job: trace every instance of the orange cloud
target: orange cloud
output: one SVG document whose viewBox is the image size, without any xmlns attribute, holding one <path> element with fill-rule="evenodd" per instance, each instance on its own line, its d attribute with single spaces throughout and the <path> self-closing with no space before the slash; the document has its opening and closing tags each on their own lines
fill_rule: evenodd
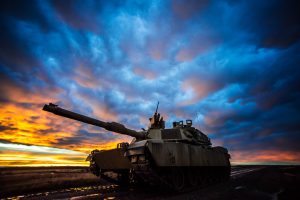
<svg viewBox="0 0 300 200">
<path fill-rule="evenodd" d="M 133 71 L 136 75 L 141 76 L 149 80 L 153 80 L 157 78 L 158 76 L 155 72 L 145 69 L 139 67 L 135 67 L 133 70 Z"/>
<path fill-rule="evenodd" d="M 164 59 L 166 49 L 170 39 L 173 37 L 169 35 L 167 36 L 169 37 L 163 36 L 162 36 L 159 38 L 153 38 L 148 41 L 147 48 L 148 46 L 147 50 L 150 57 L 155 60 L 160 60 Z M 158 29 L 161 27 L 155 27 Z"/>
<path fill-rule="evenodd" d="M 124 142 L 128 142 L 129 141 L 119 140 L 115 140 L 117 141 L 104 142 L 90 143 L 92 142 L 88 143 L 84 143 L 75 149 L 76 150 L 82 152 L 90 152 L 90 151 L 95 149 L 102 150 L 106 150 L 116 148 L 118 143 Z"/>
<path fill-rule="evenodd" d="M 91 68 L 89 67 L 85 67 L 84 64 L 79 62 L 79 66 L 75 68 L 75 72 L 74 70 L 75 75 L 71 78 L 74 80 L 80 85 L 84 87 L 91 88 L 97 88 L 101 87 L 100 80 L 99 78 L 96 78 Z"/>
<path fill-rule="evenodd" d="M 5 83 L 0 84 L 0 91 L 2 95 L 5 95 L 5 98 L 11 101 L 11 102 L 22 103 L 30 103 L 35 104 L 39 102 L 53 102 L 57 100 L 48 96 L 55 96 L 53 95 L 49 95 L 37 94 L 30 92 L 29 92 L 15 84 L 10 82 L 9 80 L 4 80 Z M 52 94 L 60 92 L 60 89 L 55 88 L 53 89 L 52 87 L 51 91 L 48 91 L 49 94 Z"/>
<path fill-rule="evenodd" d="M 30 96 L 38 102 L 32 103 L 28 103 L 27 98 L 22 99 L 21 93 L 17 93 L 15 96 L 19 102 L 27 102 L 26 105 L 14 102 L 4 103 L 0 104 L 0 137 L 4 144 L 22 144 L 33 145 L 32 148 L 36 145 L 44 147 L 54 147 L 62 149 L 67 149 L 77 151 L 79 155 L 65 155 L 63 151 L 59 154 L 51 154 L 51 150 L 45 154 L 44 153 L 32 152 L 25 150 L 20 151 L 13 147 L 4 149 L 0 145 L 0 166 L 32 166 L 63 165 L 87 165 L 85 158 L 88 153 L 94 149 L 111 149 L 116 147 L 119 142 L 129 141 L 129 138 L 120 136 L 115 139 L 101 141 L 101 136 L 103 129 L 99 128 L 99 140 L 96 136 L 91 139 L 91 137 L 78 135 L 79 130 L 82 128 L 83 124 L 69 119 L 65 119 L 61 117 L 42 111 L 42 106 L 44 102 L 40 96 L 36 97 L 32 94 Z M 100 110 L 95 110 L 95 114 L 100 114 L 105 119 L 116 119 L 116 115 L 110 113 L 105 110 L 101 111 Z M 65 144 L 61 141 L 72 141 Z"/>
<path fill-rule="evenodd" d="M 208 5 L 208 1 L 204 0 L 205 1 L 194 0 L 186 2 L 186 1 L 179 0 L 175 0 L 173 1 L 172 2 L 172 9 L 173 11 L 176 15 L 177 16 L 182 19 L 187 19 L 198 13 Z"/>
<path fill-rule="evenodd" d="M 0 138 L 12 142 L 27 144 L 37 144 L 46 146 L 50 146 L 54 143 L 56 143 L 58 138 L 65 138 L 72 137 L 80 125 L 73 123 L 65 123 L 64 126 L 68 132 L 64 132 L 58 131 L 56 127 L 61 127 L 61 120 L 57 120 L 57 121 L 53 118 L 49 118 L 41 109 L 38 105 L 33 105 L 27 108 L 19 106 L 13 103 L 7 103 L 7 104 L 0 105 L 1 126 L 6 128 L 0 132 Z"/>
<path fill-rule="evenodd" d="M 209 80 L 209 78 L 204 75 L 201 77 L 192 77 L 190 78 L 185 80 L 181 85 L 181 90 L 186 93 L 190 92 L 191 96 L 190 96 L 186 99 L 178 104 L 182 105 L 188 105 L 193 104 L 204 98 L 212 92 L 216 90 L 219 86 L 219 84 L 213 80 Z"/>
<path fill-rule="evenodd" d="M 207 27 L 202 27 L 200 32 L 197 32 L 190 36 L 188 42 L 182 46 L 175 56 L 176 60 L 181 62 L 190 61 L 197 57 L 198 55 L 203 54 L 212 50 L 216 45 L 219 41 L 218 37 L 212 33 L 214 32 Z"/>
<path fill-rule="evenodd" d="M 92 113 L 94 117 L 100 120 L 107 121 L 118 121 L 118 116 L 108 107 L 104 104 L 100 103 L 102 102 L 98 100 L 88 94 L 84 93 L 79 93 L 79 92 L 74 94 L 76 98 L 85 102 L 85 104 L 93 109 Z"/>
</svg>

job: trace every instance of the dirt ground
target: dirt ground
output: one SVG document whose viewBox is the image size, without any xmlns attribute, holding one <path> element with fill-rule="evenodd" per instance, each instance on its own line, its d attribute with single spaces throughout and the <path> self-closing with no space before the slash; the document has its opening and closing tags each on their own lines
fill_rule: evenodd
<svg viewBox="0 0 300 200">
<path fill-rule="evenodd" d="M 77 187 L 96 184 L 102 183 L 99 178 L 90 173 L 88 167 L 11 167 L 7 168 L 0 168 L 0 181 L 1 185 L 0 190 L 0 197 L 5 197 L 15 195 L 20 195 L 29 193 L 42 192 L 44 191 L 61 189 L 71 187 Z"/>
<path fill-rule="evenodd" d="M 230 181 L 223 183 L 216 184 L 185 191 L 180 193 L 176 193 L 171 191 L 166 191 L 160 188 L 140 187 L 131 187 L 123 188 L 103 181 L 99 181 L 97 177 L 89 174 L 87 168 L 79 168 L 37 169 L 35 171 L 31 169 L 23 170 L 19 169 L 11 170 L 1 170 L 0 180 L 2 186 L 0 190 L 1 197 L 7 197 L 11 199 L 70 199 L 74 200 L 79 199 L 171 199 L 175 200 L 184 199 L 193 199 L 214 200 L 218 199 L 231 200 L 249 200 L 247 199 L 271 200 L 300 199 L 300 166 L 243 166 L 241 167 L 233 167 L 232 174 Z"/>
</svg>

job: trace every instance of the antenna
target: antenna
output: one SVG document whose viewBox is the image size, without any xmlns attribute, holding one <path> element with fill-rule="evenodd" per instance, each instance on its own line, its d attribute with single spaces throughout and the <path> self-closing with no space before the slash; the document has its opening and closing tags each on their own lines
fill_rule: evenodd
<svg viewBox="0 0 300 200">
<path fill-rule="evenodd" d="M 159 101 L 158 101 L 155 113 L 157 113 L 159 104 Z"/>
</svg>

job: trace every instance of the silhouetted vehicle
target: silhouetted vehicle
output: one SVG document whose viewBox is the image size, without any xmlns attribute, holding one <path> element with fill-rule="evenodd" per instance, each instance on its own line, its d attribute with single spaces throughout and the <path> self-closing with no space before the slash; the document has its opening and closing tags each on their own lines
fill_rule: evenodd
<svg viewBox="0 0 300 200">
<path fill-rule="evenodd" d="M 101 127 L 112 132 L 128 135 L 134 137 L 133 141 L 130 144 L 126 143 L 119 143 L 115 149 L 107 150 L 93 150 L 87 158 L 90 163 L 90 169 L 92 173 L 109 181 L 120 184 L 139 183 L 141 182 L 152 185 L 162 185 L 179 191 L 186 187 L 193 187 L 210 183 L 229 179 L 231 167 L 229 162 L 230 156 L 226 148 L 220 147 L 212 147 L 210 140 L 205 134 L 192 126 L 192 120 L 186 120 L 185 124 L 181 121 L 177 122 L 173 122 L 173 128 L 165 128 L 165 123 L 163 119 L 157 111 L 158 105 L 154 114 L 150 119 L 150 125 L 147 130 L 139 131 L 132 130 L 127 128 L 123 125 L 115 122 L 105 122 L 66 110 L 50 103 L 51 104 L 43 106 L 43 110 L 68 118 L 80 121 L 89 124 Z"/>
</svg>

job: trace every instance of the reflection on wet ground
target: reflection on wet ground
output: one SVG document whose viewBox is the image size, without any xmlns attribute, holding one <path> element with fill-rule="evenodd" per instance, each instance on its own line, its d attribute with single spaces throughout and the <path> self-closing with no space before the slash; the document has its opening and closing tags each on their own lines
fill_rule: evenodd
<svg viewBox="0 0 300 200">
<path fill-rule="evenodd" d="M 14 200 L 19 199 L 33 199 L 31 200 L 40 199 L 70 199 L 74 200 L 83 199 L 92 199 L 96 198 L 99 199 L 99 198 L 103 199 L 106 194 L 111 194 L 116 193 L 119 191 L 119 187 L 120 186 L 111 184 L 112 185 L 85 186 L 87 187 L 77 187 L 59 190 L 56 190 L 48 192 L 31 194 L 25 195 L 21 195 L 13 197 L 7 198 L 8 199 Z M 104 199 L 114 199 L 117 197 L 113 196 L 108 197 Z"/>
<path fill-rule="evenodd" d="M 256 199 L 274 199 L 278 198 L 282 195 L 288 196 L 294 193 L 299 194 L 298 190 L 294 188 L 299 182 L 299 167 L 283 168 L 285 167 L 276 167 L 252 167 L 232 168 L 231 181 L 224 183 L 216 184 L 179 193 L 172 192 L 163 190 L 159 188 L 137 187 L 129 187 L 125 188 L 113 184 L 78 187 L 32 194 L 16 196 L 7 199 L 27 199 L 31 200 L 44 199 L 69 199 L 73 200 L 98 199 L 175 199 L 173 200 L 182 199 L 225 199 L 250 199 L 246 196 Z"/>
<path fill-rule="evenodd" d="M 164 195 L 165 192 L 156 190 L 156 193 L 153 193 L 153 190 L 148 188 L 138 188 L 136 187 L 122 188 L 117 185 L 111 184 L 102 185 L 79 187 L 74 187 L 65 189 L 49 191 L 42 193 L 37 193 L 12 197 L 7 199 L 29 199 L 33 200 L 38 199 L 70 199 L 74 200 L 83 199 L 118 199 L 133 196 L 133 197 L 137 194 L 145 194 L 145 197 L 150 197 L 150 196 L 154 197 L 159 194 L 160 195 Z M 260 168 L 243 168 L 233 167 L 232 172 L 232 176 L 240 175 L 254 171 Z"/>
</svg>

